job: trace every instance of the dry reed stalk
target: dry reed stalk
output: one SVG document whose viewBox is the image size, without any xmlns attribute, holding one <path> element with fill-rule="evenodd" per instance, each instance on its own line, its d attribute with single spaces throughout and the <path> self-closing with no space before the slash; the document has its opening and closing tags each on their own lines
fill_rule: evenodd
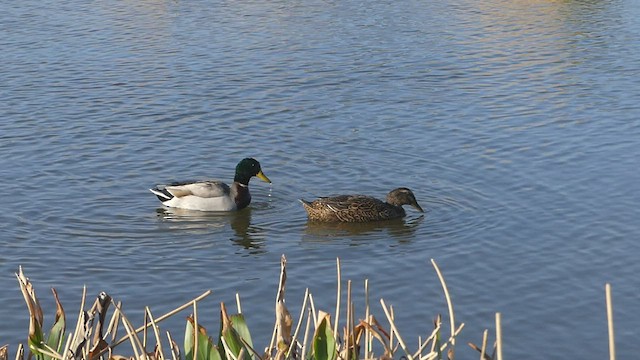
<svg viewBox="0 0 640 360">
<path fill-rule="evenodd" d="M 16 356 L 15 360 L 20 360 L 24 359 L 24 348 L 22 344 L 19 344 L 16 352 Z"/>
<path fill-rule="evenodd" d="M 204 292 L 204 293 L 190 301 L 159 317 L 154 322 L 159 323 L 181 311 L 182 311 L 191 306 L 197 302 L 200 301 L 211 294 L 212 290 L 208 290 Z M 112 347 L 119 345 L 128 339 L 128 335 L 125 335 L 112 345 Z M 135 328 L 135 333 L 138 333 L 146 327 L 142 326 L 136 329 Z"/>
<path fill-rule="evenodd" d="M 282 254 L 280 263 L 281 265 L 281 269 L 279 278 L 278 289 L 275 300 L 275 304 L 276 320 L 274 324 L 271 341 L 267 352 L 270 354 L 275 347 L 277 352 L 279 352 L 276 342 L 276 338 L 278 331 L 278 327 L 280 326 L 280 322 L 278 318 L 279 314 L 278 308 L 281 301 L 284 301 L 284 288 L 286 280 L 286 258 L 284 254 Z"/>
<path fill-rule="evenodd" d="M 502 340 L 501 319 L 501 313 L 497 312 L 496 315 L 496 333 L 497 353 L 497 360 L 502 360 Z"/>
<path fill-rule="evenodd" d="M 463 323 L 461 323 L 459 327 L 454 331 L 453 335 L 451 335 L 447 341 L 441 345 L 441 352 L 445 350 L 447 348 L 448 344 L 452 343 L 453 340 L 457 337 L 464 327 L 466 325 Z M 452 359 L 454 358 L 450 355 L 452 354 L 448 354 L 450 359 Z"/>
<path fill-rule="evenodd" d="M 232 360 L 236 360 L 239 358 L 236 358 L 234 354 L 233 354 L 226 341 L 224 338 L 225 337 L 220 337 L 221 342 L 222 342 L 226 357 L 229 358 L 229 356 Z"/>
<path fill-rule="evenodd" d="M 291 344 L 288 351 L 287 350 L 286 358 L 289 358 L 291 354 L 292 349 L 293 350 L 297 343 L 297 337 L 304 317 L 304 313 L 307 307 L 307 305 L 309 294 L 309 290 L 310 289 L 306 288 L 302 306 L 298 322 L 295 329 L 294 333 L 291 339 Z"/>
<path fill-rule="evenodd" d="M 480 360 L 485 360 L 486 349 L 488 337 L 488 331 L 486 328 L 485 331 L 483 333 L 483 338 L 481 351 Z"/>
<path fill-rule="evenodd" d="M 145 307 L 145 312 L 149 319 L 151 323 L 154 334 L 156 338 L 157 349 L 156 353 L 160 353 L 160 360 L 164 360 L 164 353 L 162 347 L 161 340 L 159 332 L 159 328 L 156 323 L 148 306 Z"/>
<path fill-rule="evenodd" d="M 434 352 L 436 342 L 434 341 L 436 336 L 437 336 L 438 331 L 440 331 L 440 323 L 437 323 L 436 327 L 434 329 L 429 337 L 423 342 L 419 339 L 419 348 L 413 356 L 415 358 L 422 358 L 422 353 L 429 343 L 431 342 L 432 345 L 430 353 Z"/>
<path fill-rule="evenodd" d="M 238 314 L 242 314 L 242 309 L 241 304 L 240 297 L 239 293 L 236 293 L 236 302 L 237 310 Z"/>
<path fill-rule="evenodd" d="M 364 283 L 365 297 L 365 320 L 369 323 L 370 311 L 369 294 L 368 283 L 368 279 L 365 279 Z M 371 345 L 372 337 L 369 331 L 369 327 L 365 327 L 365 353 L 364 355 L 365 359 L 369 359 L 369 355 L 371 350 Z"/>
<path fill-rule="evenodd" d="M 147 345 L 148 327 L 148 323 L 149 321 L 146 312 L 145 313 L 143 319 L 143 324 L 144 326 L 142 343 L 144 351 L 144 353 L 147 353 Z"/>
<path fill-rule="evenodd" d="M 393 349 L 398 347 L 396 346 L 394 346 L 395 331 L 391 330 L 393 331 L 390 331 L 389 344 L 390 348 Z M 391 307 L 390 305 L 390 317 L 392 321 L 395 321 L 395 316 L 392 305 Z"/>
<path fill-rule="evenodd" d="M 141 342 L 137 335 L 137 332 L 125 314 L 124 314 L 120 308 L 121 315 L 121 319 L 127 333 L 127 337 L 130 342 L 135 355 L 137 359 L 141 359 L 141 356 L 138 350 L 142 350 L 145 360 L 147 356 Z"/>
<path fill-rule="evenodd" d="M 615 338 L 614 334 L 613 311 L 612 296 L 611 289 L 611 285 L 608 283 L 606 283 L 605 288 L 606 308 L 607 316 L 608 332 L 609 352 L 609 356 L 610 360 L 615 360 L 616 356 L 615 351 Z"/>
<path fill-rule="evenodd" d="M 351 315 L 351 280 L 347 280 L 347 300 L 346 307 L 347 305 L 346 314 L 346 318 L 347 320 L 345 328 L 345 334 L 343 344 L 346 344 L 345 348 L 346 352 L 345 359 L 350 360 L 349 342 L 351 333 L 351 328 L 350 330 L 351 322 L 350 323 Z M 336 318 L 336 325 L 338 321 Z"/>
<path fill-rule="evenodd" d="M 192 307 L 193 305 L 194 335 L 194 342 L 193 359 L 196 359 L 197 357 L 199 347 L 198 347 L 199 334 L 198 317 L 197 308 L 197 304 L 194 300 Z M 222 317 L 225 316 L 224 313 L 224 308 L 221 308 L 221 323 L 223 322 Z M 186 353 L 187 349 L 185 349 Z"/>
<path fill-rule="evenodd" d="M 397 327 L 396 327 L 390 312 L 385 303 L 383 299 L 380 299 L 380 302 L 390 324 L 393 333 L 395 332 L 396 335 L 399 343 L 405 354 L 408 360 L 412 360 L 414 358 L 413 357 L 409 352 L 403 340 L 398 331 Z M 392 349 L 391 345 L 390 348 Z"/>
<path fill-rule="evenodd" d="M 45 348 L 39 348 L 38 350 L 41 354 L 49 356 L 56 359 L 63 359 L 63 357 L 60 353 L 59 355 L 56 350 L 50 347 L 50 346 L 43 342 L 43 343 L 40 344 Z"/>
<path fill-rule="evenodd" d="M 434 259 L 431 259 L 431 262 L 437 274 L 442 286 L 444 292 L 448 307 L 450 319 L 450 324 L 451 334 L 452 338 L 455 331 L 455 318 L 453 308 L 453 306 L 446 283 L 442 274 L 439 268 Z M 455 338 L 453 338 L 451 344 L 451 351 L 455 353 Z"/>
<path fill-rule="evenodd" d="M 315 304 L 313 300 L 313 295 L 310 293 L 309 297 L 310 305 L 312 312 L 312 317 L 314 324 L 314 329 L 318 327 L 318 317 L 317 312 L 315 308 Z"/>
<path fill-rule="evenodd" d="M 117 334 L 120 313 L 118 309 L 122 307 L 122 302 L 117 302 L 119 303 L 115 304 L 115 309 L 112 315 L 111 320 L 108 326 L 105 336 L 111 334 L 111 342 L 115 341 Z"/>
<path fill-rule="evenodd" d="M 305 330 L 304 337 L 302 345 L 301 355 L 303 359 L 306 358 L 306 349 L 309 333 L 311 321 L 313 317 L 312 311 L 311 309 L 307 309 L 307 318 Z"/>
<path fill-rule="evenodd" d="M 176 360 L 180 359 L 180 353 L 179 348 L 172 338 L 169 331 L 167 331 L 167 337 L 169 342 L 172 355 L 172 360 Z"/>
<path fill-rule="evenodd" d="M 336 257 L 337 273 L 337 292 L 336 307 L 334 327 L 333 332 L 334 336 L 334 340 L 336 340 L 337 342 L 338 330 L 338 326 L 340 313 L 341 291 L 341 270 L 340 259 Z"/>
<path fill-rule="evenodd" d="M 75 344 L 77 344 L 77 337 L 79 336 L 81 328 L 84 324 L 84 317 L 85 319 L 84 310 L 87 292 L 86 286 L 83 286 L 83 290 L 82 293 L 79 313 L 77 322 L 76 323 L 76 327 L 73 333 L 73 336 L 69 336 L 72 338 L 72 342 L 69 345 L 69 349 L 72 347 L 76 348 Z M 67 354 L 66 350 L 63 354 Z"/>
</svg>

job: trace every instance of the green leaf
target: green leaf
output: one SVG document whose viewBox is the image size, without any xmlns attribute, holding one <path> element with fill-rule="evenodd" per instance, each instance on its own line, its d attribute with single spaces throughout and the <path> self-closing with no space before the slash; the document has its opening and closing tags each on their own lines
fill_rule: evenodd
<svg viewBox="0 0 640 360">
<path fill-rule="evenodd" d="M 244 340 L 249 347 L 253 348 L 253 345 L 249 329 L 244 318 L 243 314 L 235 314 L 230 316 L 233 328 L 237 331 L 238 335 Z"/>
<path fill-rule="evenodd" d="M 318 360 L 335 360 L 337 357 L 337 349 L 335 340 L 328 320 L 329 316 L 325 316 L 321 321 L 317 328 L 313 340 L 314 359 Z"/>
<path fill-rule="evenodd" d="M 29 335 L 28 340 L 28 345 L 31 352 L 38 357 L 42 356 L 40 351 L 43 347 L 43 343 L 44 335 L 37 321 L 34 321 L 34 329 L 33 333 Z"/>
<path fill-rule="evenodd" d="M 65 314 L 55 289 L 52 289 L 55 301 L 56 301 L 57 309 L 54 323 L 49 334 L 47 341 L 47 345 L 59 353 L 62 351 L 63 342 L 65 331 L 66 325 Z M 45 355 L 45 360 L 51 359 Z"/>
<path fill-rule="evenodd" d="M 197 333 L 198 334 L 197 349 L 194 349 L 195 345 L 195 336 L 194 321 L 191 316 L 187 318 L 187 324 L 185 332 L 185 343 L 184 347 L 186 360 L 194 360 L 194 353 L 196 360 L 220 360 L 222 359 L 218 348 L 213 343 L 212 339 L 208 336 L 205 328 L 199 325 Z"/>
<path fill-rule="evenodd" d="M 245 347 L 241 339 L 240 335 L 233 327 L 229 327 L 222 331 L 222 335 L 230 352 L 236 357 L 238 357 L 242 349 Z M 245 352 L 247 351 L 245 348 Z"/>
</svg>

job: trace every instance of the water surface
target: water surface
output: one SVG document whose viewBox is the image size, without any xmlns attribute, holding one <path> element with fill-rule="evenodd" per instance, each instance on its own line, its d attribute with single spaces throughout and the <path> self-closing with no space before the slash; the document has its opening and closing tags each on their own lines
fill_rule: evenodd
<svg viewBox="0 0 640 360">
<path fill-rule="evenodd" d="M 21 264 L 34 285 L 51 320 L 53 304 L 48 287 L 56 287 L 68 312 L 77 310 L 83 284 L 91 295 L 104 290 L 123 302 L 129 317 L 140 323 L 145 304 L 159 315 L 212 288 L 200 314 L 207 327 L 216 329 L 219 302 L 233 303 L 238 291 L 257 345 L 265 347 L 270 338 L 280 255 L 286 254 L 289 266 L 288 306 L 297 315 L 306 286 L 313 293 L 318 307 L 331 311 L 335 306 L 336 258 L 341 258 L 343 278 L 353 280 L 356 296 L 368 278 L 373 298 L 393 304 L 402 336 L 411 340 L 429 333 L 433 316 L 447 313 L 444 296 L 429 260 L 435 258 L 447 279 L 458 321 L 465 323 L 458 357 L 476 357 L 466 342 L 480 343 L 484 328 L 493 329 L 494 312 L 502 312 L 505 353 L 507 358 L 533 359 L 543 355 L 601 359 L 607 355 L 604 283 L 613 284 L 618 355 L 626 359 L 639 352 L 636 329 L 640 323 L 639 269 L 640 137 L 640 42 L 640 7 L 635 1 L 443 1 L 439 2 L 279 1 L 137 1 L 24 1 L 0 4 L 0 178 L 2 189 L 0 272 L 0 343 L 16 344 L 26 338 L 29 317 L 13 274 Z M 249 209 L 233 214 L 200 214 L 163 209 L 147 188 L 163 181 L 210 177 L 231 181 L 236 163 L 245 156 L 257 157 L 273 184 L 251 181 L 253 201 Z M 413 189 L 426 214 L 407 209 L 408 217 L 400 222 L 354 226 L 324 226 L 308 223 L 298 199 L 341 193 L 361 193 L 381 197 L 399 185 Z M 184 327 L 184 313 L 162 327 L 180 337 Z"/>
</svg>

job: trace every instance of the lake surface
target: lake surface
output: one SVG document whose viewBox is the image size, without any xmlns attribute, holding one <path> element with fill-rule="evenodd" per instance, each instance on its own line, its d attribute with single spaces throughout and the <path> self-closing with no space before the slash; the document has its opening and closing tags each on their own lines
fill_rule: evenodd
<svg viewBox="0 0 640 360">
<path fill-rule="evenodd" d="M 505 358 L 518 359 L 556 358 L 601 359 L 608 355 L 604 285 L 612 283 L 618 357 L 633 358 L 640 350 L 640 221 L 640 3 L 632 0 L 608 1 L 281 1 L 21 1 L 0 3 L 0 183 L 3 191 L 0 218 L 0 344 L 25 342 L 29 316 L 14 275 L 20 264 L 34 283 L 50 322 L 55 311 L 49 288 L 55 286 L 68 313 L 76 314 L 83 284 L 91 297 L 104 290 L 123 303 L 126 314 L 139 325 L 145 304 L 158 316 L 212 288 L 213 294 L 200 306 L 199 317 L 209 329 L 217 329 L 219 301 L 232 306 L 238 291 L 257 347 L 265 347 L 270 339 L 281 254 L 288 256 L 288 305 L 296 319 L 307 286 L 319 307 L 334 312 L 336 289 L 336 257 L 341 259 L 343 280 L 352 279 L 360 318 L 363 310 L 362 283 L 369 279 L 375 315 L 384 318 L 377 299 L 393 304 L 401 334 L 412 343 L 431 331 L 432 319 L 440 312 L 448 325 L 446 302 L 430 259 L 436 259 L 448 283 L 458 322 L 464 322 L 456 358 L 477 358 L 466 342 L 481 343 L 483 329 L 494 329 L 494 313 L 502 312 Z M 208 177 L 231 181 L 237 161 L 248 156 L 256 157 L 274 184 L 251 181 L 252 205 L 239 213 L 221 215 L 164 210 L 148 188 L 167 181 Z M 411 187 L 426 214 L 408 208 L 404 221 L 362 226 L 320 226 L 308 223 L 298 199 L 341 193 L 361 193 L 380 197 L 399 186 Z M 186 312 L 160 327 L 182 339 Z"/>
</svg>

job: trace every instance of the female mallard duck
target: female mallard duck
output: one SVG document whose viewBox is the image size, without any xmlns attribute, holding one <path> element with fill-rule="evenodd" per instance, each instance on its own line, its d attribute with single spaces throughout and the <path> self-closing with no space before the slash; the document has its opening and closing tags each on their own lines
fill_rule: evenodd
<svg viewBox="0 0 640 360">
<path fill-rule="evenodd" d="M 395 219 L 404 217 L 406 214 L 402 205 L 411 205 L 419 211 L 424 212 L 416 200 L 414 195 L 410 189 L 406 188 L 398 188 L 393 190 L 387 195 L 386 202 L 364 195 L 342 195 L 331 197 L 322 197 L 310 202 L 300 199 L 308 215 L 309 220 L 327 222 L 366 222 Z"/>
<path fill-rule="evenodd" d="M 251 178 L 255 176 L 266 182 L 271 183 L 268 177 L 263 174 L 259 162 L 252 158 L 245 158 L 238 163 L 236 167 L 234 181 L 231 186 L 216 180 L 197 181 L 177 182 L 165 185 L 159 185 L 151 190 L 165 206 L 191 210 L 210 211 L 231 211 L 243 209 L 249 205 L 251 200 L 248 185 Z"/>
</svg>

